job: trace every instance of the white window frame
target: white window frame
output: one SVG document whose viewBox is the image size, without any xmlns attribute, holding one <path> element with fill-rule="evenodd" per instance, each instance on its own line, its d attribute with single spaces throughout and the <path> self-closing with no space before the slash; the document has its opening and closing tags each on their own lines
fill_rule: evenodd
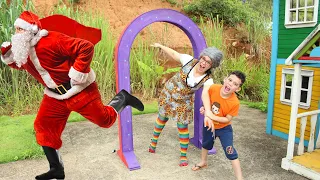
<svg viewBox="0 0 320 180">
<path fill-rule="evenodd" d="M 301 72 L 301 76 L 309 77 L 308 88 L 308 89 L 301 88 L 300 90 L 300 94 L 301 94 L 301 90 L 306 91 L 307 91 L 307 98 L 306 103 L 300 102 L 299 103 L 299 107 L 305 109 L 306 109 L 310 108 L 312 91 L 313 80 L 314 72 L 313 70 L 303 70 L 302 68 Z M 290 100 L 286 99 L 285 98 L 285 90 L 287 86 L 286 85 L 286 74 L 292 75 L 293 76 L 294 74 L 294 69 L 292 68 L 283 68 L 282 71 L 281 86 L 280 99 L 281 103 L 288 105 L 291 105 L 292 103 L 292 85 L 291 87 L 291 93 Z M 292 79 L 292 83 L 293 85 L 293 78 Z"/>
<path fill-rule="evenodd" d="M 299 2 L 299 0 L 286 0 L 285 9 L 285 27 L 288 28 L 294 28 L 309 27 L 313 27 L 317 24 L 318 18 L 318 12 L 319 0 L 314 0 L 314 5 L 312 6 L 307 6 L 307 1 L 309 0 L 305 0 L 305 6 L 303 7 L 299 7 L 298 8 Z M 290 11 L 294 10 L 298 11 L 300 9 L 304 9 L 304 21 L 302 22 L 290 22 Z M 311 21 L 306 21 L 307 13 L 306 9 L 308 8 L 312 8 L 312 7 L 314 8 L 313 15 L 313 20 Z M 297 7 L 295 8 L 290 9 L 291 1 L 296 1 L 296 5 Z M 296 13 L 296 19 L 298 19 L 298 13 Z"/>
</svg>

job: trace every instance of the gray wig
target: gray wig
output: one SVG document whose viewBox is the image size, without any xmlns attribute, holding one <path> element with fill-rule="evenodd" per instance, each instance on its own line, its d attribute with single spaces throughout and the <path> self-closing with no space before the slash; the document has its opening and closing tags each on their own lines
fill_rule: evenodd
<svg viewBox="0 0 320 180">
<path fill-rule="evenodd" d="M 215 68 L 219 66 L 223 58 L 223 55 L 221 51 L 215 47 L 209 47 L 205 49 L 200 53 L 200 57 L 207 56 L 211 59 L 212 63 L 212 68 Z"/>
</svg>

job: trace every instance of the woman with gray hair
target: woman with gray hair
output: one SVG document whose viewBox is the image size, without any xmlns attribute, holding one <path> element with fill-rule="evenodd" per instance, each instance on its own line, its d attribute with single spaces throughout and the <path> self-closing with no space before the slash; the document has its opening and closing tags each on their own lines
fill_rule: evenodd
<svg viewBox="0 0 320 180">
<path fill-rule="evenodd" d="M 195 91 L 204 86 L 202 93 L 204 107 L 210 107 L 210 103 L 208 91 L 209 87 L 214 83 L 211 77 L 210 79 L 211 70 L 219 66 L 223 58 L 222 52 L 218 49 L 214 47 L 208 47 L 201 52 L 199 60 L 187 54 L 181 54 L 170 48 L 157 43 L 153 43 L 152 47 L 160 48 L 162 50 L 172 58 L 182 64 L 182 69 L 165 83 L 164 87 L 159 96 L 158 107 L 159 105 L 159 114 L 156 120 L 152 139 L 149 148 L 149 153 L 155 153 L 157 142 L 160 134 L 169 118 L 176 120 L 179 134 L 180 148 L 180 161 L 179 166 L 188 166 L 187 155 L 186 157 L 189 141 L 189 135 L 188 124 L 192 123 L 193 119 L 193 109 L 194 95 Z"/>
</svg>

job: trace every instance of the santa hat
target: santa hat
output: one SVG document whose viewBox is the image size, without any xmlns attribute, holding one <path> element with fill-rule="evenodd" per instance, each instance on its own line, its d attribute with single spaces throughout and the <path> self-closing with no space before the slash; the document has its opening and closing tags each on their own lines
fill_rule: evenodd
<svg viewBox="0 0 320 180">
<path fill-rule="evenodd" d="M 23 11 L 20 16 L 16 20 L 14 24 L 16 26 L 31 32 L 36 33 L 41 29 L 41 24 L 39 20 L 38 16 L 28 11 Z"/>
</svg>

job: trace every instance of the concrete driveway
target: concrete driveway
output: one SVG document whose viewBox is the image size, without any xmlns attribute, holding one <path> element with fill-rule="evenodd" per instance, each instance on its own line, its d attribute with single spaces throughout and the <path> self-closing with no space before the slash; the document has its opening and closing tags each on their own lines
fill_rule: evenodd
<svg viewBox="0 0 320 180">
<path fill-rule="evenodd" d="M 158 114 L 148 114 L 146 115 L 138 115 L 133 117 L 134 141 L 135 153 L 141 165 L 141 169 L 130 172 L 117 155 L 117 153 L 112 152 L 119 147 L 118 142 L 118 129 L 117 124 L 109 129 L 100 128 L 93 124 L 87 121 L 75 123 L 68 123 L 63 135 L 64 144 L 60 151 L 64 161 L 66 176 L 66 180 L 102 180 L 106 179 L 123 180 L 147 180 L 151 179 L 164 180 L 210 179 L 223 180 L 235 179 L 231 165 L 225 156 L 219 141 L 215 145 L 218 154 L 209 156 L 209 167 L 196 172 L 192 171 L 191 167 L 199 161 L 201 150 L 190 144 L 188 151 L 189 166 L 185 167 L 179 167 L 179 146 L 177 130 L 174 122 L 169 121 L 159 139 L 157 150 L 156 154 L 151 154 L 147 151 L 152 134 L 154 122 Z M 304 178 L 292 172 L 288 172 L 280 167 L 281 163 L 281 158 L 285 157 L 286 151 L 287 141 L 274 136 L 266 135 L 265 130 L 266 114 L 254 109 L 242 105 L 239 116 L 233 119 L 234 136 L 235 146 L 238 152 L 244 177 L 249 180 L 303 180 Z M 0 180 L 28 180 L 34 179 L 35 175 L 42 173 L 48 170 L 48 165 L 46 159 L 36 159 L 19 161 L 5 164 L 0 164 Z M 190 127 L 190 137 L 193 137 L 193 124 Z"/>
</svg>

